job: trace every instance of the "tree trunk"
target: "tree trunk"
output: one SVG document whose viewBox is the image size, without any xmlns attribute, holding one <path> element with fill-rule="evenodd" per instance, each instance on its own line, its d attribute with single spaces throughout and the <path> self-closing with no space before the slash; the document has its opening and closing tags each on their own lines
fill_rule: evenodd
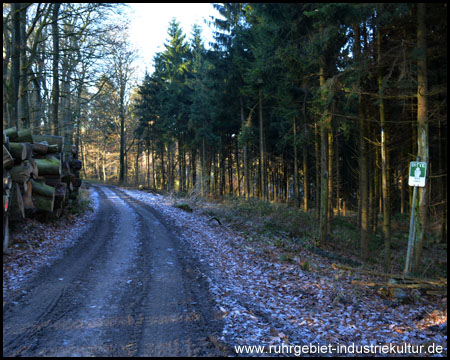
<svg viewBox="0 0 450 360">
<path fill-rule="evenodd" d="M 225 167 L 225 157 L 226 159 L 225 152 L 225 148 L 223 148 L 221 152 L 221 153 L 218 154 L 220 158 L 219 162 L 220 182 L 219 194 L 222 196 L 225 194 L 225 176 L 226 172 Z"/>
<path fill-rule="evenodd" d="M 205 139 L 206 138 L 202 137 L 202 171 L 201 186 L 201 190 L 202 196 L 205 196 L 206 194 L 206 178 L 207 174 L 206 171 L 206 157 L 205 150 L 206 152 L 205 145 Z"/>
<path fill-rule="evenodd" d="M 12 84 L 9 80 L 8 75 L 9 71 L 7 70 L 11 68 L 10 62 L 11 60 L 11 48 L 10 44 L 12 43 L 11 38 L 7 29 L 7 21 L 3 21 L 3 45 L 4 43 L 3 63 L 3 120 L 7 127 L 10 127 L 14 125 L 12 122 L 10 114 L 10 97 L 11 93 L 8 88 L 10 88 Z"/>
<path fill-rule="evenodd" d="M 328 137 L 328 133 L 324 124 L 322 124 L 320 133 L 321 135 L 321 155 L 320 159 L 321 173 L 320 198 L 320 209 L 319 232 L 319 241 L 320 245 L 326 245 L 327 241 L 327 227 L 328 223 L 327 219 L 328 209 L 328 178 L 327 163 Z"/>
<path fill-rule="evenodd" d="M 48 175 L 61 175 L 61 161 L 58 159 L 54 157 L 48 157 L 50 158 L 42 159 L 35 159 L 35 162 L 38 168 L 38 170 L 39 176 Z"/>
<path fill-rule="evenodd" d="M 35 94 L 36 100 L 34 105 L 34 114 L 33 125 L 36 129 L 40 129 L 43 123 L 46 132 L 50 132 L 50 128 L 48 122 L 48 118 L 44 114 L 44 108 L 43 99 L 48 92 L 47 89 L 46 81 L 44 81 L 45 67 L 45 63 L 44 59 L 47 57 L 43 39 L 44 39 L 44 35 L 42 33 L 38 36 L 42 41 L 42 43 L 38 45 L 39 50 L 37 51 L 39 58 L 37 67 L 38 71 L 35 75 L 32 75 L 35 80 L 33 80 L 35 84 Z M 42 93 L 40 92 L 42 87 Z"/>
<path fill-rule="evenodd" d="M 136 155 L 135 166 L 135 185 L 138 185 L 139 183 L 139 159 L 141 150 L 140 147 L 140 142 L 138 142 L 137 147 Z"/>
<path fill-rule="evenodd" d="M 29 128 L 30 126 L 29 110 L 28 99 L 28 78 L 27 74 L 29 65 L 28 64 L 28 60 L 26 54 L 26 11 L 27 7 L 23 6 L 19 16 L 20 22 L 20 57 L 20 72 L 19 83 L 18 106 L 18 113 L 20 125 L 23 129 Z"/>
<path fill-rule="evenodd" d="M 237 197 L 241 197 L 241 186 L 240 182 L 241 178 L 240 163 L 239 149 L 238 144 L 236 139 L 234 148 L 235 150 L 235 156 L 236 168 L 237 186 Z"/>
<path fill-rule="evenodd" d="M 390 272 L 390 262 L 391 222 L 389 178 L 389 160 L 388 156 L 387 133 L 385 114 L 385 105 L 383 95 L 383 80 L 381 52 L 382 50 L 381 43 L 382 45 L 382 32 L 378 23 L 377 43 L 378 57 L 378 79 L 379 101 L 379 111 L 381 131 L 381 165 L 382 185 L 383 219 L 384 256 L 384 272 Z"/>
<path fill-rule="evenodd" d="M 161 177 L 162 181 L 161 185 L 161 189 L 167 190 L 166 181 L 165 167 L 164 158 L 164 145 L 161 145 L 161 152 L 160 150 L 161 156 L 160 154 L 161 160 Z"/>
<path fill-rule="evenodd" d="M 32 144 L 33 155 L 40 156 L 38 155 L 43 155 L 47 154 L 49 147 L 48 143 L 46 142 L 41 142 L 43 143 L 38 142 Z"/>
<path fill-rule="evenodd" d="M 66 183 L 59 183 L 55 186 L 55 190 L 54 211 L 54 215 L 59 218 L 61 216 L 64 205 L 66 201 L 67 185 Z"/>
<path fill-rule="evenodd" d="M 233 169 L 232 149 L 232 143 L 231 145 L 232 140 L 230 139 L 229 138 L 228 151 L 228 159 L 227 163 L 228 171 L 228 176 L 229 182 L 228 180 L 229 186 L 229 190 L 228 192 L 230 196 L 233 196 L 234 191 L 233 186 Z"/>
<path fill-rule="evenodd" d="M 417 10 L 418 23 L 417 34 L 417 38 L 419 53 L 417 63 L 418 74 L 417 75 L 417 130 L 418 154 L 422 162 L 426 162 L 429 169 L 430 168 L 429 159 L 428 126 L 428 120 L 427 113 L 428 109 L 427 98 L 428 94 L 427 85 L 427 59 L 426 52 L 427 48 L 426 37 L 426 25 L 425 21 L 426 13 L 426 3 L 417 3 Z M 418 188 L 417 200 L 418 208 L 415 224 L 416 224 L 416 248 L 414 252 L 415 258 L 413 270 L 418 271 L 420 267 L 422 249 L 424 238 L 425 229 L 427 224 L 427 186 Z"/>
<path fill-rule="evenodd" d="M 99 167 L 99 171 L 100 173 L 102 178 L 102 182 L 105 183 L 106 183 L 107 179 L 106 168 L 105 161 L 106 163 L 106 152 L 105 147 L 101 153 L 101 159 L 99 162 L 100 165 L 101 163 L 101 169 Z M 100 171 L 101 170 L 101 173 Z"/>
<path fill-rule="evenodd" d="M 192 188 L 195 188 L 197 184 L 197 148 L 193 148 L 191 151 L 191 160 L 190 158 L 191 165 L 192 183 Z"/>
<path fill-rule="evenodd" d="M 59 120 L 58 116 L 59 102 L 59 68 L 59 39 L 58 20 L 60 5 L 60 3 L 53 3 L 52 22 L 53 55 L 52 74 L 53 78 L 52 97 L 51 117 L 52 135 L 59 135 L 60 131 Z"/>
<path fill-rule="evenodd" d="M 360 248 L 361 258 L 365 261 L 369 258 L 369 205 L 368 182 L 368 163 L 365 136 L 366 138 L 366 129 L 364 109 L 363 99 L 361 93 L 358 97 L 359 114 L 360 124 L 359 151 L 359 182 L 360 204 L 360 217 L 361 221 L 360 236 Z M 360 29 L 359 25 L 354 25 L 355 41 L 355 56 L 360 67 L 361 65 L 361 56 L 360 33 Z M 359 77 L 358 82 L 358 86 L 361 90 L 361 81 Z"/>
<path fill-rule="evenodd" d="M 35 207 L 32 200 L 32 184 L 31 182 L 27 182 L 24 187 L 23 198 L 23 202 L 25 210 L 28 209 L 35 209 Z"/>
<path fill-rule="evenodd" d="M 11 100 L 10 98 L 11 108 L 10 114 L 11 120 L 11 125 L 13 125 L 19 130 L 21 125 L 19 122 L 18 111 L 19 83 L 20 83 L 20 51 L 21 47 L 20 24 L 21 16 L 20 18 L 20 13 L 22 10 L 24 3 L 16 3 L 11 3 L 12 25 L 12 41 L 11 64 Z"/>
<path fill-rule="evenodd" d="M 244 144 L 243 148 L 243 152 L 244 174 L 245 181 L 244 188 L 244 193 L 245 199 L 248 199 L 250 194 L 250 179 L 249 174 L 248 153 L 248 149 L 247 144 Z M 240 100 L 241 120 L 242 128 L 244 128 L 245 124 L 244 109 L 242 96 L 240 96 Z M 252 112 L 249 112 L 248 122 L 250 121 Z"/>
<path fill-rule="evenodd" d="M 182 142 L 181 138 L 178 138 L 177 142 L 178 148 L 178 152 L 177 156 L 178 160 L 178 171 L 179 185 L 178 190 L 179 192 L 184 191 L 183 176 L 183 159 Z"/>
<path fill-rule="evenodd" d="M 263 122 L 262 99 L 262 91 L 263 90 L 259 89 L 259 136 L 260 158 L 260 198 L 264 200 L 266 199 L 266 190 L 264 185 L 265 183 L 265 161 L 264 163 L 265 156 L 264 152 L 263 131 Z"/>
<path fill-rule="evenodd" d="M 328 149 L 328 133 L 329 125 L 331 122 L 331 116 L 326 109 L 323 109 L 324 112 L 323 117 L 320 123 L 320 159 L 321 175 L 320 198 L 319 236 L 319 243 L 322 247 L 327 244 L 328 231 L 328 205 L 329 197 L 328 178 L 330 174 L 328 174 L 328 165 L 327 161 Z M 320 58 L 320 73 L 319 78 L 321 88 L 325 83 L 325 63 L 324 54 Z"/>
<path fill-rule="evenodd" d="M 334 138 L 333 129 L 331 125 L 332 118 L 330 114 L 329 116 L 329 120 L 328 143 L 328 161 L 327 159 L 328 165 L 328 199 L 327 232 L 330 237 L 332 233 L 332 222 L 334 215 L 333 205 L 334 179 L 333 165 L 334 153 Z"/>
<path fill-rule="evenodd" d="M 206 194 L 210 194 L 211 192 L 211 156 L 209 153 L 206 163 Z"/>
<path fill-rule="evenodd" d="M 305 212 L 307 212 L 309 208 L 309 169 L 308 165 L 307 148 L 306 143 L 303 147 L 303 173 L 304 179 L 303 183 L 304 189 L 303 208 Z"/>
<path fill-rule="evenodd" d="M 15 125 L 14 127 L 10 127 L 6 129 L 3 130 L 3 134 L 9 138 L 9 141 L 16 141 L 14 140 L 18 137 L 17 128 Z"/>
<path fill-rule="evenodd" d="M 341 200 L 341 182 L 340 161 L 340 157 L 339 138 L 339 134 L 336 134 L 335 147 L 335 153 L 334 157 L 335 161 L 335 195 L 336 193 L 335 200 L 335 206 L 337 210 L 337 215 L 339 216 L 342 214 L 340 213 L 341 207 L 340 208 Z"/>
<path fill-rule="evenodd" d="M 119 183 L 123 185 L 125 178 L 125 133 L 124 126 L 125 128 L 124 99 L 124 90 L 125 90 L 123 86 L 121 86 L 120 89 L 120 96 L 119 94 L 120 100 L 119 110 L 120 124 L 120 162 L 119 179 Z"/>
<path fill-rule="evenodd" d="M 62 62 L 62 70 L 61 93 L 62 123 L 62 134 L 65 139 L 65 143 L 72 146 L 73 140 L 73 126 L 71 116 L 72 118 L 72 108 L 70 90 L 70 86 L 69 79 L 71 75 L 71 72 L 69 68 L 70 64 L 69 64 L 67 59 L 64 58 Z"/>
<path fill-rule="evenodd" d="M 295 207 L 299 207 L 299 192 L 298 173 L 298 169 L 297 148 L 297 135 L 296 120 L 294 116 L 293 123 L 293 140 L 294 160 L 294 197 Z"/>
<path fill-rule="evenodd" d="M 30 118 L 31 125 L 37 132 L 41 125 L 41 120 L 43 116 L 43 108 L 40 81 L 35 75 L 32 75 L 32 81 L 34 85 L 34 89 L 32 93 L 32 98 L 30 114 L 31 120 Z M 42 74 L 38 74 L 38 76 L 43 76 Z"/>
<path fill-rule="evenodd" d="M 30 164 L 21 163 L 20 165 L 13 166 L 9 171 L 10 174 L 13 181 L 19 183 L 19 184 L 23 184 L 28 181 L 33 171 L 33 166 Z"/>
<path fill-rule="evenodd" d="M 31 179 L 30 181 L 32 185 L 32 189 L 33 195 L 40 195 L 46 197 L 53 197 L 55 194 L 55 188 L 51 186 L 46 185 L 44 182 L 39 182 Z"/>
<path fill-rule="evenodd" d="M 44 135 L 32 135 L 32 142 L 42 142 L 46 141 L 49 145 L 57 145 L 57 152 L 63 152 L 64 144 L 64 137 L 60 136 Z"/>
<path fill-rule="evenodd" d="M 9 213 L 10 219 L 18 217 L 19 218 L 25 219 L 25 208 L 23 199 L 22 194 L 20 190 L 20 185 L 17 183 L 13 183 L 13 186 L 10 192 L 10 198 L 9 196 L 10 201 L 8 213 Z"/>
<path fill-rule="evenodd" d="M 304 188 L 304 200 L 303 204 L 305 212 L 308 211 L 309 205 L 309 175 L 308 158 L 307 154 L 308 150 L 308 140 L 309 142 L 308 135 L 309 133 L 307 124 L 306 111 L 306 107 L 307 91 L 306 89 L 304 97 L 302 110 L 304 122 L 304 135 L 305 139 L 303 147 L 303 168 L 304 182 L 303 180 Z"/>
<path fill-rule="evenodd" d="M 146 160 L 146 170 L 147 176 L 146 174 L 147 183 L 147 187 L 150 187 L 150 151 L 152 150 L 152 154 L 153 156 L 153 150 L 150 146 L 150 142 L 148 139 L 146 142 L 146 150 L 147 155 Z M 153 174 L 154 174 L 154 160 L 152 156 Z M 156 187 L 154 180 L 153 182 L 153 186 Z"/>
<path fill-rule="evenodd" d="M 314 125 L 314 143 L 315 165 L 315 169 L 316 173 L 315 180 L 315 195 L 316 211 L 318 219 L 320 219 L 320 183 L 321 185 L 320 176 L 320 146 L 319 125 L 317 120 Z"/>
<path fill-rule="evenodd" d="M 360 152 L 360 184 L 361 212 L 360 245 L 361 257 L 364 261 L 368 259 L 369 253 L 369 197 L 368 163 L 366 145 L 365 136 L 366 138 L 366 129 L 362 99 L 360 95 L 359 100 L 360 134 L 359 148 Z"/>
<path fill-rule="evenodd" d="M 445 130 L 446 126 L 447 118 L 445 117 L 439 117 L 439 155 L 439 165 L 440 173 L 446 173 L 447 155 L 447 150 L 446 152 L 447 144 L 447 134 Z M 441 204 L 441 222 L 440 243 L 443 244 L 447 242 L 447 202 Z M 447 177 L 442 176 L 439 180 L 440 184 L 440 192 L 443 199 L 447 199 Z"/>
<path fill-rule="evenodd" d="M 13 166 L 14 162 L 14 158 L 11 155 L 7 148 L 3 144 L 3 168 Z"/>
<path fill-rule="evenodd" d="M 32 134 L 32 130 L 28 128 L 29 129 L 23 129 L 18 131 L 17 134 L 18 135 L 16 139 L 13 140 L 16 142 L 33 143 Z"/>
<path fill-rule="evenodd" d="M 374 175 L 373 176 L 373 198 L 372 207 L 373 205 L 372 214 L 372 222 L 373 232 L 376 233 L 378 228 L 378 216 L 381 212 L 381 206 L 378 205 L 381 203 L 381 189 L 380 158 L 380 147 L 375 145 L 375 156 L 372 160 L 372 167 Z M 376 136 L 378 129 L 373 128 L 373 135 L 372 135 L 374 139 L 379 138 Z"/>
<path fill-rule="evenodd" d="M 167 190 L 169 191 L 173 191 L 174 189 L 174 173 L 173 168 L 174 170 L 173 162 L 174 164 L 173 156 L 174 158 L 173 144 L 169 142 L 168 146 L 167 161 Z"/>
<path fill-rule="evenodd" d="M 51 213 L 53 212 L 54 208 L 54 195 L 53 197 L 49 197 L 38 195 L 33 195 L 32 198 L 34 205 L 37 209 Z"/>
<path fill-rule="evenodd" d="M 27 158 L 27 149 L 25 144 L 23 143 L 10 142 L 9 144 L 9 148 L 11 156 L 12 156 L 17 163 L 17 161 L 21 162 Z"/>
</svg>

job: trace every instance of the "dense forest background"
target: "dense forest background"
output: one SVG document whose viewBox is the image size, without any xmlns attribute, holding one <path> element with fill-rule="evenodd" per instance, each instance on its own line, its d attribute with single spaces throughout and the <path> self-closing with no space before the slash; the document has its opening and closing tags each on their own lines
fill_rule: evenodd
<svg viewBox="0 0 450 360">
<path fill-rule="evenodd" d="M 394 215 L 410 213 L 413 188 L 408 186 L 408 165 L 418 157 L 427 164 L 427 184 L 418 190 L 413 268 L 420 269 L 423 243 L 435 241 L 446 243 L 447 215 L 447 3 L 311 4 L 226 3 L 214 5 L 225 19 L 209 19 L 216 31 L 214 44 L 204 45 L 200 28 L 194 25 L 188 39 L 175 18 L 170 24 L 164 50 L 148 61 L 156 69 L 139 84 L 134 84 L 136 52 L 128 45 L 124 5 L 89 3 L 3 3 L 3 127 L 32 128 L 35 134 L 43 133 L 64 136 L 66 142 L 78 145 L 84 178 L 123 184 L 143 185 L 163 191 L 214 197 L 229 196 L 287 203 L 302 211 L 315 214 L 318 229 L 317 244 L 325 247 L 333 238 L 333 217 L 356 213 L 361 260 L 370 256 L 370 238 L 379 231 L 384 243 L 384 269 L 391 270 L 391 220 Z M 441 232 L 437 239 L 428 235 L 437 229 Z"/>
</svg>

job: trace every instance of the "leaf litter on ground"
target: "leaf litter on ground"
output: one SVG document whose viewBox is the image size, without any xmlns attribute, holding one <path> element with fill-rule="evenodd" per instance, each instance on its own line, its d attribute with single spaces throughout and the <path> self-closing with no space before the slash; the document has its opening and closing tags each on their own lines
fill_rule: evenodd
<svg viewBox="0 0 450 360">
<path fill-rule="evenodd" d="M 232 347 L 246 345 L 265 346 L 266 351 L 271 346 L 284 344 L 297 345 L 355 345 L 382 351 L 371 355 L 418 355 L 445 356 L 447 352 L 447 341 L 446 326 L 447 320 L 446 297 L 417 296 L 409 303 L 399 303 L 372 288 L 351 285 L 355 275 L 348 272 L 333 269 L 331 260 L 304 249 L 288 262 L 281 262 L 279 255 L 272 255 L 278 250 L 269 244 L 251 244 L 241 232 L 232 230 L 198 211 L 188 213 L 173 206 L 173 200 L 161 196 L 133 190 L 126 190 L 127 194 L 156 208 L 168 218 L 181 239 L 188 243 L 199 259 L 208 269 L 203 275 L 208 281 L 211 293 L 215 296 L 217 309 L 222 315 L 225 322 L 222 339 Z M 374 345 L 388 345 L 395 353 L 383 353 L 383 348 Z M 416 354 L 409 352 L 420 348 L 420 344 L 426 353 Z M 262 355 L 255 353 L 246 353 L 248 357 Z M 360 280 L 369 279 L 364 275 L 357 275 Z M 306 262 L 311 265 L 304 271 Z M 441 353 L 427 353 L 434 350 Z"/>
<path fill-rule="evenodd" d="M 229 227 L 194 209 L 192 213 L 173 206 L 173 198 L 132 190 L 124 190 L 128 195 L 146 203 L 163 213 L 181 240 L 187 244 L 206 270 L 202 273 L 216 302 L 216 309 L 224 321 L 222 340 L 232 349 L 238 346 L 262 346 L 266 355 L 280 355 L 274 351 L 284 345 L 285 355 L 299 355 L 289 351 L 304 346 L 334 346 L 334 354 L 321 353 L 312 355 L 356 355 L 336 347 L 345 345 L 347 351 L 352 351 L 351 344 L 379 351 L 367 355 L 400 356 L 447 356 L 447 297 L 416 296 L 410 303 L 400 303 L 393 301 L 386 295 L 372 288 L 351 285 L 355 275 L 345 271 L 332 269 L 330 259 L 303 249 L 287 261 L 281 261 L 276 248 L 269 244 L 249 242 L 246 235 Z M 52 226 L 34 221 L 20 233 L 20 246 L 12 247 L 3 262 L 3 294 L 20 291 L 20 284 L 34 274 L 40 266 L 48 265 L 63 253 L 64 249 L 73 244 L 80 233 L 94 217 L 91 211 L 83 216 Z M 98 194 L 92 190 L 93 213 L 98 210 Z M 262 354 L 247 348 L 246 356 L 261 356 Z M 424 349 L 423 353 L 410 353 L 415 349 Z M 392 346 L 383 353 L 381 346 Z M 359 275 L 361 281 L 367 276 Z"/>
</svg>

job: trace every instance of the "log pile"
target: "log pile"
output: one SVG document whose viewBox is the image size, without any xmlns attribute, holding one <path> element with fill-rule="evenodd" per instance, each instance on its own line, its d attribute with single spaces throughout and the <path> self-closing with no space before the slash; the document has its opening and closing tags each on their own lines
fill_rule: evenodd
<svg viewBox="0 0 450 360">
<path fill-rule="evenodd" d="M 64 144 L 64 137 L 48 135 L 33 135 L 30 128 L 19 131 L 14 127 L 3 130 L 3 231 L 4 235 L 3 250 L 7 249 L 9 240 L 8 221 L 31 216 L 37 212 L 44 212 L 55 217 L 60 217 L 64 206 L 71 200 L 76 200 L 81 184 L 80 172 L 82 164 L 78 157 L 77 146 Z"/>
<path fill-rule="evenodd" d="M 354 268 L 347 266 L 332 263 L 332 268 L 338 271 L 338 269 L 352 272 L 356 272 L 376 277 L 389 278 L 389 281 L 377 281 L 373 280 L 369 281 L 352 280 L 352 285 L 356 285 L 374 287 L 392 289 L 420 289 L 424 291 L 429 295 L 447 295 L 447 279 L 441 278 L 436 280 L 415 278 L 416 277 L 409 277 L 399 274 L 382 273 L 378 272 Z M 394 292 L 390 291 L 391 295 Z"/>
</svg>

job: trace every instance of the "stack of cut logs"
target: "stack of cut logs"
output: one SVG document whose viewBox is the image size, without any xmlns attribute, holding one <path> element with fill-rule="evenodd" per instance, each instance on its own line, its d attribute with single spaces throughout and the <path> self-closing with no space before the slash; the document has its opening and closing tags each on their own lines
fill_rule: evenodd
<svg viewBox="0 0 450 360">
<path fill-rule="evenodd" d="M 19 131 L 14 127 L 3 130 L 3 201 L 4 235 L 3 250 L 8 246 L 8 234 L 5 234 L 5 224 L 8 232 L 8 219 L 24 218 L 39 211 L 47 213 L 55 217 L 60 217 L 64 205 L 71 199 L 76 199 L 81 182 L 79 174 L 82 164 L 78 157 L 78 152 L 75 145 L 64 145 L 64 137 L 48 135 L 33 135 L 30 128 Z"/>
</svg>

